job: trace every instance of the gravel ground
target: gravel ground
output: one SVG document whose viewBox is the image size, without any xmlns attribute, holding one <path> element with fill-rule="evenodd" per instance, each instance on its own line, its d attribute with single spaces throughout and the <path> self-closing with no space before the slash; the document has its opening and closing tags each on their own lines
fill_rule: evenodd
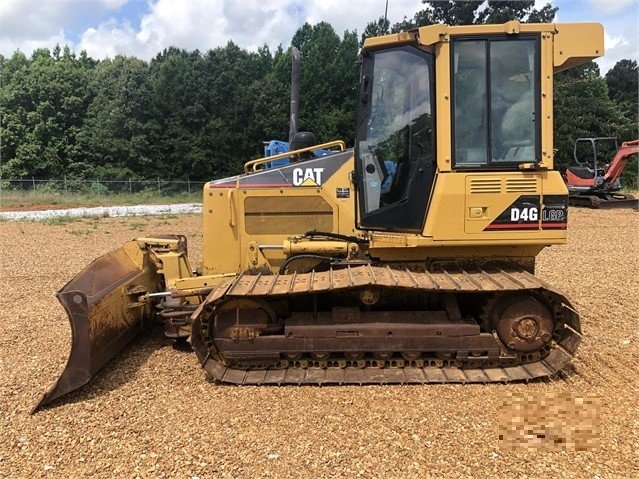
<svg viewBox="0 0 639 479">
<path fill-rule="evenodd" d="M 574 370 L 560 379 L 522 384 L 336 387 L 242 387 L 215 385 L 207 380 L 193 353 L 174 349 L 159 332 L 137 339 L 87 386 L 33 416 L 28 413 L 43 392 L 49 388 L 66 363 L 71 333 L 64 313 L 53 294 L 91 260 L 136 236 L 178 232 L 188 235 L 194 265 L 200 261 L 201 229 L 199 216 L 82 219 L 49 223 L 0 221 L 0 290 L 3 299 L 0 311 L 0 478 L 65 477 L 230 477 L 385 477 L 639 477 L 637 446 L 638 265 L 637 212 L 629 211 L 572 210 L 568 245 L 544 250 L 538 260 L 538 275 L 568 294 L 581 314 L 585 337 L 574 361 Z M 499 411 L 504 397 L 541 394 L 582 394 L 601 399 L 601 447 L 582 452 L 536 450 L 513 452 L 499 446 Z"/>
</svg>

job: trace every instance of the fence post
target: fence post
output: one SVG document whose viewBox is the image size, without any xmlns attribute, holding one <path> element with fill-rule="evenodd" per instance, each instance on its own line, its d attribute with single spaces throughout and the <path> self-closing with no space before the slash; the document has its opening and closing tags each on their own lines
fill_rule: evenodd
<svg viewBox="0 0 639 479">
<path fill-rule="evenodd" d="M 188 191 L 189 195 L 191 194 L 191 190 L 190 179 L 187 179 L 188 185 Z"/>
<path fill-rule="evenodd" d="M 158 190 L 158 194 L 160 195 L 161 193 L 160 180 L 161 179 L 157 178 Z"/>
<path fill-rule="evenodd" d="M 68 195 L 67 183 L 66 176 L 64 176 L 64 185 L 65 195 Z"/>
<path fill-rule="evenodd" d="M 130 194 L 132 194 L 132 181 L 130 177 L 129 179 L 129 186 Z"/>
<path fill-rule="evenodd" d="M 35 192 L 36 186 L 35 180 L 33 176 L 32 177 L 32 184 L 34 192 Z"/>
</svg>

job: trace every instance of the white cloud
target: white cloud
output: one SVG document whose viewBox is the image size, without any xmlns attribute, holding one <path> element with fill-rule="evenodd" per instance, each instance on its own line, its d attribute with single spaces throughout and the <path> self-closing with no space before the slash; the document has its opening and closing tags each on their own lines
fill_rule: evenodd
<svg viewBox="0 0 639 479">
<path fill-rule="evenodd" d="M 610 29 L 604 33 L 604 43 L 605 55 L 596 61 L 600 67 L 601 74 L 604 74 L 618 62 L 623 59 L 630 59 L 639 60 L 639 40 L 636 29 L 636 23 L 631 22 L 624 25 L 620 24 L 622 28 L 617 31 Z"/>
<path fill-rule="evenodd" d="M 132 26 L 127 22 L 119 24 L 113 19 L 99 25 L 98 28 L 90 28 L 85 31 L 79 45 L 79 50 L 86 50 L 87 54 L 95 58 L 115 57 L 117 54 L 132 55 L 136 54 L 131 41 L 136 32 Z"/>
<path fill-rule="evenodd" d="M 30 43 L 20 37 L 40 37 L 44 43 L 53 36 L 47 29 L 54 25 L 67 25 L 73 17 L 72 11 L 78 6 L 102 8 L 102 20 L 77 32 L 77 43 L 72 45 L 77 51 L 84 50 L 94 58 L 112 57 L 118 53 L 137 56 L 148 60 L 165 48 L 173 46 L 190 50 L 197 49 L 204 51 L 224 45 L 230 40 L 244 48 L 254 50 L 266 44 L 273 51 L 280 44 L 287 48 L 295 32 L 306 22 L 313 24 L 323 21 L 330 23 L 340 37 L 346 30 L 357 30 L 360 35 L 367 23 L 383 16 L 387 0 L 352 0 L 348 2 L 341 0 L 190 0 L 186 1 L 166 0 L 148 0 L 146 4 L 138 3 L 142 10 L 138 19 L 118 20 L 111 16 L 130 0 L 94 0 L 91 4 L 86 0 L 61 0 L 45 4 L 50 11 L 45 14 L 30 0 L 17 1 L 7 0 L 13 11 L 3 15 L 7 22 L 16 25 L 12 32 L 0 33 L 0 52 L 8 54 L 8 49 L 23 44 L 22 50 Z M 410 18 L 423 7 L 421 0 L 390 0 L 388 8 L 388 17 L 392 24 L 406 17 Z M 24 21 L 24 12 L 33 12 L 34 20 Z M 25 23 L 32 27 L 30 36 L 24 29 Z M 1 41 L 6 38 L 15 40 L 13 42 Z M 65 43 L 69 43 L 68 38 L 61 37 Z"/>
<path fill-rule="evenodd" d="M 386 1 L 382 0 L 363 1 L 359 0 L 350 1 L 334 0 L 317 0 L 305 2 L 307 14 L 305 20 L 312 24 L 324 20 L 331 24 L 340 36 L 347 30 L 356 30 L 360 36 L 368 22 L 375 21 L 379 18 L 384 16 Z M 426 8 L 419 0 L 388 0 L 388 18 L 391 24 L 399 22 L 405 17 L 412 18 L 416 12 Z"/>
<path fill-rule="evenodd" d="M 231 2 L 176 2 L 172 0 L 160 0 L 149 4 L 148 12 L 142 16 L 140 23 L 135 26 L 128 23 L 118 23 L 113 20 L 101 23 L 97 28 L 87 29 L 81 37 L 78 48 L 87 50 L 88 55 L 100 58 L 118 53 L 132 54 L 148 60 L 163 49 L 172 46 L 191 50 L 198 49 L 203 51 L 219 46 L 223 46 L 231 40 L 243 47 L 254 50 L 266 43 L 274 49 L 279 43 L 288 42 L 298 25 L 288 13 L 286 7 L 290 2 L 280 2 L 274 3 L 255 1 Z"/>
<path fill-rule="evenodd" d="M 20 42 L 31 43 L 54 37 L 62 30 L 62 25 L 66 24 L 72 16 L 71 0 L 61 0 L 57 2 L 43 2 L 36 4 L 28 1 L 8 0 L 1 0 L 0 5 L 0 42 L 8 41 L 15 44 Z M 6 50 L 4 44 L 2 50 Z M 51 48 L 55 45 L 47 45 Z"/>
<path fill-rule="evenodd" d="M 9 55 L 18 48 L 29 55 L 34 48 L 42 47 L 53 48 L 56 43 L 68 44 L 77 51 L 86 50 L 89 55 L 97 59 L 118 54 L 132 55 L 148 60 L 169 46 L 202 51 L 225 45 L 230 39 L 243 48 L 254 50 L 265 44 L 273 51 L 280 43 L 286 48 L 295 32 L 306 22 L 313 24 L 323 21 L 329 22 L 340 36 L 347 30 L 362 33 L 367 23 L 383 16 L 387 0 L 98 0 L 0 0 L 0 54 Z M 559 16 L 561 21 L 597 20 L 603 22 L 607 33 L 606 56 L 599 61 L 603 73 L 621 58 L 637 58 L 638 51 L 637 30 L 639 3 L 629 0 L 584 0 L 574 3 L 570 0 L 551 0 L 560 7 Z M 426 7 L 420 0 L 388 0 L 388 17 L 392 25 Z M 546 4 L 548 0 L 535 0 L 538 8 Z"/>
<path fill-rule="evenodd" d="M 105 8 L 107 10 L 117 11 L 118 10 L 130 0 L 99 0 L 99 4 L 100 2 Z"/>
<path fill-rule="evenodd" d="M 51 50 L 56 44 L 65 45 L 75 48 L 73 37 L 73 27 L 82 19 L 89 15 L 93 17 L 98 17 L 104 12 L 118 10 L 130 0 L 57 0 L 53 1 L 33 0 L 0 0 L 0 54 L 11 55 L 17 48 L 29 56 L 35 48 L 47 48 Z"/>
<path fill-rule="evenodd" d="M 0 53 L 7 56 L 11 56 L 15 51 L 19 50 L 28 56 L 30 56 L 35 49 L 45 48 L 51 50 L 57 45 L 72 45 L 62 30 L 57 33 L 49 36 L 36 39 L 21 40 L 3 39 L 0 36 L 0 41 L 2 44 L 2 50 Z"/>
<path fill-rule="evenodd" d="M 639 60 L 639 38 L 637 28 L 639 21 L 639 3 L 635 0 L 583 0 L 579 1 L 563 0 L 553 0 L 553 4 L 560 7 L 556 21 L 564 22 L 587 21 L 595 21 L 601 23 L 604 27 L 604 42 L 605 52 L 603 57 L 595 60 L 600 67 L 600 71 L 603 75 L 618 62 L 623 59 L 630 59 Z"/>
<path fill-rule="evenodd" d="M 636 5 L 636 0 L 586 0 L 592 9 L 597 11 L 602 14 L 607 15 L 619 13 L 627 7 L 632 5 Z"/>
<path fill-rule="evenodd" d="M 604 34 L 604 47 L 606 51 L 617 48 L 623 46 L 630 44 L 623 36 L 619 35 L 614 36 L 608 34 L 606 31 Z"/>
</svg>

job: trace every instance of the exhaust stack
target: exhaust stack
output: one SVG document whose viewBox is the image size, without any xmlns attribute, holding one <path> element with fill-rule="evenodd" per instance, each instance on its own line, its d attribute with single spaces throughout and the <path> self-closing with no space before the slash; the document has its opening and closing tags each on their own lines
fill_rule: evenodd
<svg viewBox="0 0 639 479">
<path fill-rule="evenodd" d="M 299 103 L 300 105 L 300 84 L 301 58 L 300 51 L 294 46 L 290 48 L 292 59 L 291 93 L 290 110 L 289 144 L 293 142 L 294 137 L 298 131 Z"/>
</svg>

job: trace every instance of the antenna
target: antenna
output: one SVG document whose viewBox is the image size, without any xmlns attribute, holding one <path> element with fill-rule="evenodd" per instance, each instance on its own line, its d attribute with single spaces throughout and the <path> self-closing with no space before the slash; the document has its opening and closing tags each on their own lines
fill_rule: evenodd
<svg viewBox="0 0 639 479">
<path fill-rule="evenodd" d="M 388 0 L 386 0 L 385 8 L 384 21 L 384 26 L 386 29 L 387 18 L 388 4 Z"/>
</svg>

